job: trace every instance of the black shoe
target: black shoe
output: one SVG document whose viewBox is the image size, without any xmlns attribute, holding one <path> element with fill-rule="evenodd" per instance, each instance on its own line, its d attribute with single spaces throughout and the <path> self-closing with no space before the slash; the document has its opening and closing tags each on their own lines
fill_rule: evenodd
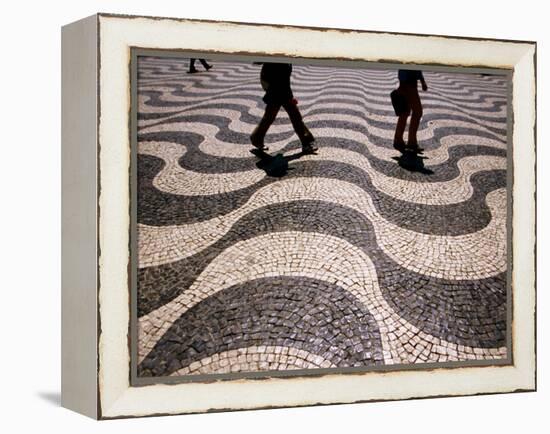
<svg viewBox="0 0 550 434">
<path fill-rule="evenodd" d="M 314 136 L 309 132 L 308 133 L 304 135 L 301 139 L 301 141 L 302 147 L 307 146 L 314 142 L 315 140 Z"/>
<path fill-rule="evenodd" d="M 403 152 L 405 150 L 406 146 L 404 142 L 394 142 L 393 145 L 394 149 L 399 150 L 397 151 Z"/>
<path fill-rule="evenodd" d="M 309 144 L 302 144 L 302 153 L 305 154 L 312 154 L 316 152 L 319 149 L 311 145 L 311 143 L 307 143 Z"/>
<path fill-rule="evenodd" d="M 191 69 L 186 73 L 193 74 L 191 73 L 196 73 L 199 71 L 195 68 Z"/>
<path fill-rule="evenodd" d="M 406 148 L 408 150 L 412 152 L 419 153 L 423 153 L 424 149 L 419 147 L 418 144 L 408 144 Z"/>
<path fill-rule="evenodd" d="M 268 149 L 264 144 L 263 141 L 264 140 L 260 141 L 254 139 L 253 135 L 252 135 L 249 137 L 251 142 L 254 147 L 255 148 L 259 150 L 264 151 Z"/>
<path fill-rule="evenodd" d="M 207 65 L 205 68 L 207 71 L 211 69 L 212 67 L 212 65 Z"/>
</svg>

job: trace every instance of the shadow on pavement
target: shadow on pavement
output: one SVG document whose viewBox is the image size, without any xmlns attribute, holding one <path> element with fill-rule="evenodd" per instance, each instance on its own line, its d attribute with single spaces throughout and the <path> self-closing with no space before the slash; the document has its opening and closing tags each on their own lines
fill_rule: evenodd
<svg viewBox="0 0 550 434">
<path fill-rule="evenodd" d="M 428 169 L 424 166 L 424 161 L 422 161 L 428 157 L 420 156 L 414 152 L 405 151 L 398 157 L 391 157 L 398 162 L 399 166 L 406 170 L 413 172 L 418 172 L 423 174 L 430 175 L 434 173 L 432 170 Z"/>
<path fill-rule="evenodd" d="M 261 159 L 255 164 L 259 169 L 264 170 L 267 176 L 279 178 L 285 176 L 290 169 L 288 163 L 290 161 L 298 159 L 303 156 L 308 154 L 301 151 L 294 154 L 288 155 L 286 156 L 280 153 L 273 156 L 263 151 L 257 150 L 253 150 L 252 153 Z"/>
</svg>

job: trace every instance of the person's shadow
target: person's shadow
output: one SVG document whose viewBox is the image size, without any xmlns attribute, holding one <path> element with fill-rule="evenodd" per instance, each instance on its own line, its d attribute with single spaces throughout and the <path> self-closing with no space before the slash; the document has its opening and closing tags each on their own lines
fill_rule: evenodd
<svg viewBox="0 0 550 434">
<path fill-rule="evenodd" d="M 422 161 L 428 157 L 421 156 L 414 152 L 408 151 L 403 151 L 399 157 L 391 157 L 398 162 L 399 166 L 406 170 L 413 172 L 417 172 L 428 175 L 432 175 L 434 172 L 424 166 L 424 161 Z"/>
<path fill-rule="evenodd" d="M 267 176 L 280 178 L 286 175 L 291 168 L 289 168 L 289 161 L 295 160 L 305 155 L 311 155 L 317 153 L 305 153 L 302 151 L 286 156 L 280 153 L 273 156 L 264 151 L 254 150 L 251 152 L 260 159 L 256 164 L 257 167 L 265 172 Z"/>
</svg>

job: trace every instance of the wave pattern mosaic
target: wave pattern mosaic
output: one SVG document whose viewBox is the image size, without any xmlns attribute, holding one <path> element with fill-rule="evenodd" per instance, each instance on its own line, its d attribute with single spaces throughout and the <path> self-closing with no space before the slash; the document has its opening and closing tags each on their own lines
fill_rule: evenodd
<svg viewBox="0 0 550 434">
<path fill-rule="evenodd" d="M 396 117 L 389 93 L 398 86 L 397 71 L 293 65 L 291 80 L 293 95 L 307 127 L 315 139 L 316 152 L 302 152 L 302 144 L 283 108 L 265 136 L 266 150 L 253 156 L 250 136 L 264 114 L 264 90 L 260 82 L 261 64 L 209 61 L 210 70 L 197 63 L 197 73 L 189 73 L 189 59 L 140 56 L 138 62 L 137 248 L 138 252 L 137 309 L 137 377 L 152 377 L 326 368 L 369 367 L 400 364 L 501 359 L 507 358 L 507 77 L 495 75 L 423 71 L 428 90 L 420 93 L 423 111 L 418 132 L 418 153 L 394 148 Z"/>
</svg>

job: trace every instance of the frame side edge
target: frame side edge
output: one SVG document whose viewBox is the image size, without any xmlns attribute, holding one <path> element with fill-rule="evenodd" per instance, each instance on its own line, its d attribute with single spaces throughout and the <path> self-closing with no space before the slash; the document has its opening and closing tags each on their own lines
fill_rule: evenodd
<svg viewBox="0 0 550 434">
<path fill-rule="evenodd" d="M 97 207 L 97 190 L 96 186 L 97 172 L 96 158 L 97 148 L 97 15 L 63 26 L 61 34 L 62 56 L 62 122 L 61 127 L 62 149 L 62 308 L 61 406 L 96 419 L 98 418 L 97 365 L 97 229 L 96 221 Z"/>
</svg>

